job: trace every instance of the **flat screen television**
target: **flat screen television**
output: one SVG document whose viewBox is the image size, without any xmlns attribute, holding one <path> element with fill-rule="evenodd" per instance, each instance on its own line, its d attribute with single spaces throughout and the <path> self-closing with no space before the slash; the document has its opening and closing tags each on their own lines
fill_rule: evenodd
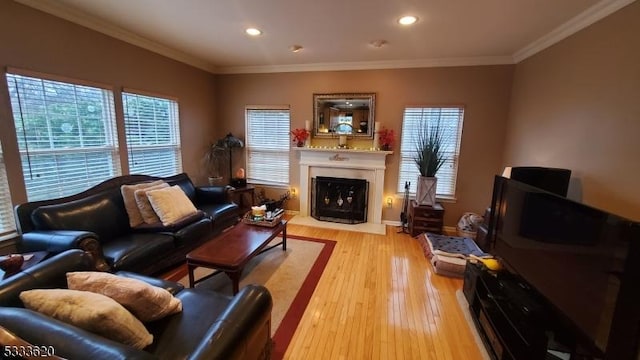
<svg viewBox="0 0 640 360">
<path fill-rule="evenodd" d="M 640 286 L 638 275 L 638 244 L 640 240 L 640 227 L 637 223 L 515 180 L 495 176 L 489 233 L 492 248 L 491 252 L 503 262 L 508 270 L 517 274 L 536 290 L 571 328 L 575 330 L 583 342 L 607 359 L 635 358 L 637 352 L 639 312 L 638 293 Z"/>
</svg>

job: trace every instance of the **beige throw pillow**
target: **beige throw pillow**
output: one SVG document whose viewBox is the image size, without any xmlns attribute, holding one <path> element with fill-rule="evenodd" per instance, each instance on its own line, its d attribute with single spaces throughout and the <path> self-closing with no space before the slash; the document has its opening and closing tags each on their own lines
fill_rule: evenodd
<svg viewBox="0 0 640 360">
<path fill-rule="evenodd" d="M 135 199 L 135 191 L 164 183 L 161 179 L 156 181 L 130 185 L 121 185 L 121 192 L 126 210 L 129 218 L 130 225 L 132 228 L 140 225 L 144 223 L 143 219 Z"/>
<path fill-rule="evenodd" d="M 103 295 L 90 292 L 62 289 L 40 289 L 36 290 L 23 291 L 19 297 L 27 308 L 105 337 L 142 350 L 153 342 L 153 337 L 146 329 L 143 324 L 122 306 L 112 299 Z"/>
<path fill-rule="evenodd" d="M 154 224 L 160 222 L 159 218 L 152 207 L 147 196 L 147 192 L 158 189 L 167 188 L 170 186 L 168 184 L 163 182 L 162 184 L 157 185 L 142 189 L 136 190 L 134 194 L 138 208 L 143 219 L 144 223 L 150 224 Z"/>
<path fill-rule="evenodd" d="M 173 296 L 169 291 L 146 283 L 140 280 L 122 277 L 113 274 L 101 272 L 71 272 L 67 274 L 68 288 L 74 290 L 81 290 L 88 291 L 104 295 L 114 300 L 123 306 L 141 321 L 146 322 L 160 319 L 168 315 L 182 311 L 182 305 L 181 301 Z"/>
<path fill-rule="evenodd" d="M 151 190 L 147 192 L 148 199 L 155 212 L 164 226 L 169 226 L 177 222 L 184 217 L 197 213 L 197 210 L 189 198 L 179 186 L 176 185 L 171 187 L 158 190 Z"/>
</svg>

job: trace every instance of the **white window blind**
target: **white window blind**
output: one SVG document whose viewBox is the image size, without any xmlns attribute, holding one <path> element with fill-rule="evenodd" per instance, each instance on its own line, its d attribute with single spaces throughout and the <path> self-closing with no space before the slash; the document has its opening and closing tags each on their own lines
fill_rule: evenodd
<svg viewBox="0 0 640 360">
<path fill-rule="evenodd" d="M 417 153 L 418 131 L 424 128 L 427 123 L 433 124 L 440 120 L 440 126 L 443 131 L 443 147 L 447 160 L 437 172 L 437 196 L 443 198 L 455 198 L 455 193 L 460 145 L 462 130 L 464 109 L 460 107 L 408 107 L 404 110 L 401 145 L 401 154 L 398 187 L 398 192 L 403 194 L 405 182 L 410 181 L 410 193 L 415 194 L 417 179 L 420 174 L 414 159 Z"/>
<path fill-rule="evenodd" d="M 15 223 L 12 210 L 12 206 L 6 173 L 5 168 L 5 164 L 2 152 L 1 143 L 0 146 L 0 236 L 5 235 L 14 231 L 15 231 Z"/>
<path fill-rule="evenodd" d="M 143 174 L 163 177 L 173 175 L 182 172 L 181 151 L 179 128 L 178 103 L 173 100 L 124 92 L 123 97 L 124 117 L 129 168 L 130 174 Z"/>
<path fill-rule="evenodd" d="M 260 109 L 246 108 L 246 138 L 247 180 L 252 183 L 279 185 L 289 185 L 289 162 L 290 138 L 290 116 L 289 109 Z"/>
<path fill-rule="evenodd" d="M 113 93 L 104 89 L 7 73 L 7 79 L 28 200 L 33 201 L 47 199 L 70 195 L 84 190 L 104 180 L 120 174 L 115 123 Z"/>
</svg>

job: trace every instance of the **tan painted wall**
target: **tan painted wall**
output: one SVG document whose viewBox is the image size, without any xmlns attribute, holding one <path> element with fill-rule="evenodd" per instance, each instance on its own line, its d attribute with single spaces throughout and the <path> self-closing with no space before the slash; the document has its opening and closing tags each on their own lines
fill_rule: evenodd
<svg viewBox="0 0 640 360">
<path fill-rule="evenodd" d="M 638 187 L 640 176 L 640 59 L 640 3 L 636 2 L 517 65 L 515 74 L 504 161 L 505 165 L 525 165 L 558 167 L 572 169 L 572 181 L 569 192 L 571 197 L 595 206 L 640 221 L 640 193 Z"/>
<path fill-rule="evenodd" d="M 425 68 L 415 69 L 264 74 L 222 75 L 217 78 L 218 117 L 225 128 L 244 139 L 244 110 L 246 105 L 290 105 L 292 128 L 304 127 L 305 120 L 312 120 L 313 107 L 312 100 L 313 93 L 376 92 L 376 120 L 400 134 L 404 106 L 409 105 L 432 104 L 461 104 L 465 106 L 465 114 L 457 190 L 457 203 L 445 203 L 445 225 L 454 226 L 464 211 L 472 211 L 481 213 L 490 202 L 494 174 L 501 172 L 504 135 L 514 66 L 484 66 L 478 67 Z M 396 194 L 399 156 L 397 152 L 387 158 L 387 170 L 385 178 L 385 196 Z M 392 209 L 384 208 L 383 220 L 399 221 L 402 202 L 402 197 L 397 197 Z M 298 152 L 291 152 L 291 186 L 299 187 Z M 299 203 L 297 198 L 289 202 L 287 208 L 298 209 Z M 273 195 L 284 192 L 279 189 L 270 191 Z M 238 155 L 236 168 L 243 162 Z M 319 140 L 313 140 L 312 145 L 321 144 Z"/>
<path fill-rule="evenodd" d="M 208 73 L 52 16 L 10 1 L 2 0 L 0 4 L 0 65 L 3 69 L 8 66 L 77 79 L 112 85 L 115 91 L 127 87 L 178 98 L 180 108 L 183 167 L 196 181 L 204 182 L 207 176 L 201 173 L 199 161 L 208 143 L 219 136 L 215 127 L 215 77 Z M 14 203 L 26 201 L 20 173 L 20 165 L 4 75 L 0 87 L 0 137 L 6 158 Z"/>
</svg>

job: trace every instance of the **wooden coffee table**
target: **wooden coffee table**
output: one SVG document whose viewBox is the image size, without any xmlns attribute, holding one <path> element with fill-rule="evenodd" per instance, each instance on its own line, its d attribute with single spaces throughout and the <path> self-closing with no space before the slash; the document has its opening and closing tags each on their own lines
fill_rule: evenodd
<svg viewBox="0 0 640 360">
<path fill-rule="evenodd" d="M 187 254 L 186 259 L 189 276 L 190 287 L 213 276 L 220 272 L 224 272 L 232 280 L 234 296 L 239 290 L 239 282 L 244 268 L 248 261 L 259 254 L 282 244 L 282 249 L 286 252 L 286 219 L 273 227 L 265 227 L 239 223 L 232 228 L 200 246 Z M 212 274 L 196 280 L 193 275 L 196 267 L 203 267 L 218 270 Z M 278 234 L 282 234 L 282 242 L 266 247 Z"/>
</svg>

